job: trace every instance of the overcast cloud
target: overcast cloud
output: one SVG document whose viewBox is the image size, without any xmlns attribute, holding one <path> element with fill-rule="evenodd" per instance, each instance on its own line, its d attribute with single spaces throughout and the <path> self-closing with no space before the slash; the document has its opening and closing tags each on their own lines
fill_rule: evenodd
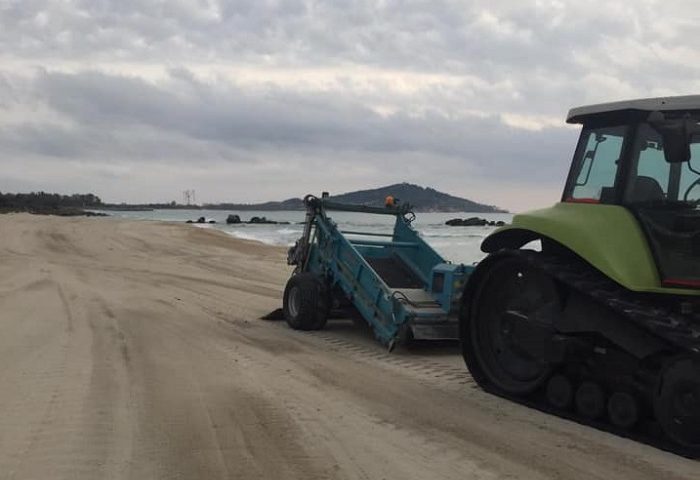
<svg viewBox="0 0 700 480">
<path fill-rule="evenodd" d="M 107 201 L 181 201 L 182 190 L 194 188 L 200 202 L 270 200 L 329 190 L 334 193 L 407 181 L 515 210 L 547 205 L 559 197 L 578 130 L 563 123 L 570 106 L 634 97 L 700 93 L 700 17 L 695 1 L 634 1 L 371 1 L 43 0 L 0 0 L 0 191 L 94 192 Z"/>
</svg>

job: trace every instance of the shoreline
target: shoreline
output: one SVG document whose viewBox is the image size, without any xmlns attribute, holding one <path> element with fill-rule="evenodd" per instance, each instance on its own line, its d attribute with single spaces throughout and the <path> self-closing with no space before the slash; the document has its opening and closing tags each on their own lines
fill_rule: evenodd
<svg viewBox="0 0 700 480">
<path fill-rule="evenodd" d="M 110 216 L 109 214 L 89 209 L 73 207 L 60 207 L 56 208 L 48 207 L 42 207 L 38 208 L 0 208 L 0 214 L 25 213 L 33 215 L 40 215 L 66 217 L 77 217 L 81 216 L 86 217 L 105 217 Z"/>
<path fill-rule="evenodd" d="M 285 252 L 286 253 L 288 246 L 272 244 L 256 239 L 239 237 L 229 233 L 211 224 L 200 224 L 169 220 L 144 219 L 136 218 L 127 218 L 110 215 L 56 215 L 48 213 L 33 213 L 25 211 L 10 211 L 8 212 L 0 212 L 0 218 L 5 217 L 30 218 L 34 217 L 39 218 L 44 217 L 47 219 L 88 219 L 92 220 L 118 222 L 126 224 L 134 223 L 141 224 L 164 225 L 181 228 L 186 231 L 199 231 L 220 239 L 227 239 L 244 244 L 248 244 Z"/>
</svg>

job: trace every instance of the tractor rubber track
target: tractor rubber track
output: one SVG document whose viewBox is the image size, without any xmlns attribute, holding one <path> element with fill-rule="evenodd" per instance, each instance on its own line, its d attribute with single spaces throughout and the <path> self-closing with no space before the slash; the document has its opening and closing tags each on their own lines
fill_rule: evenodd
<svg viewBox="0 0 700 480">
<path fill-rule="evenodd" d="M 549 414 L 609 433 L 693 460 L 700 460 L 700 452 L 679 445 L 666 438 L 659 425 L 654 421 L 649 420 L 642 422 L 632 430 L 628 430 L 617 427 L 608 422 L 600 420 L 590 420 L 572 411 L 566 411 L 550 406 L 541 390 L 527 397 L 519 397 L 505 393 L 489 385 L 479 385 L 482 389 L 489 393 L 535 410 Z"/>
<path fill-rule="evenodd" d="M 678 348 L 678 354 L 686 353 L 697 354 L 700 350 L 700 314 L 682 315 L 662 306 L 653 305 L 642 295 L 625 289 L 587 265 L 532 251 L 519 250 L 494 254 L 494 256 L 515 256 L 528 263 L 531 267 L 539 269 L 561 283 L 622 315 L 633 323 L 662 338 Z M 680 446 L 667 438 L 656 421 L 651 419 L 643 420 L 632 431 L 617 427 L 606 421 L 588 419 L 572 411 L 561 410 L 550 405 L 547 401 L 542 388 L 526 397 L 507 394 L 487 383 L 479 386 L 490 393 L 531 408 L 642 443 L 691 459 L 700 459 L 700 451 Z"/>
<path fill-rule="evenodd" d="M 642 294 L 632 292 L 620 286 L 592 268 L 577 262 L 568 262 L 554 256 L 521 250 L 515 254 L 534 268 L 538 268 L 569 287 L 589 297 L 598 303 L 604 305 L 637 325 L 676 346 L 690 353 L 700 353 L 700 312 L 689 315 L 682 315 L 666 307 L 653 304 Z"/>
</svg>

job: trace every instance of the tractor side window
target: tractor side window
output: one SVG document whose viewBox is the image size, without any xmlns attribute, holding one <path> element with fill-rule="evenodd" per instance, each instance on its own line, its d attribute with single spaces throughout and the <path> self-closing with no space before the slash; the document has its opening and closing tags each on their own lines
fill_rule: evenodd
<svg viewBox="0 0 700 480">
<path fill-rule="evenodd" d="M 665 161 L 663 149 L 660 142 L 647 142 L 646 146 L 642 147 L 637 167 L 637 177 L 654 179 L 663 193 L 666 194 L 668 190 L 670 169 L 670 164 Z"/>
<path fill-rule="evenodd" d="M 632 159 L 633 164 L 626 196 L 627 203 L 639 203 L 661 201 L 668 198 L 672 165 L 665 160 L 661 136 L 647 124 L 642 124 L 639 129 Z"/>
<path fill-rule="evenodd" d="M 615 183 L 617 175 L 619 160 L 622 154 L 623 145 L 627 127 L 622 126 L 583 130 L 580 145 L 584 145 L 577 153 L 577 157 L 574 162 L 574 183 L 567 201 L 585 203 L 608 203 L 614 201 Z"/>
<path fill-rule="evenodd" d="M 680 188 L 681 200 L 693 202 L 697 204 L 700 200 L 700 139 L 696 136 L 691 144 L 691 159 L 681 167 L 680 182 Z"/>
</svg>

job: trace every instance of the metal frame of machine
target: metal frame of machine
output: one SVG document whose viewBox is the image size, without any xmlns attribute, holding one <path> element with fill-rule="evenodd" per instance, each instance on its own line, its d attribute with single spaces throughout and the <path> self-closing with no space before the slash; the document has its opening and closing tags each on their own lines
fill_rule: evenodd
<svg viewBox="0 0 700 480">
<path fill-rule="evenodd" d="M 458 313 L 463 285 L 473 267 L 446 262 L 410 225 L 415 216 L 408 204 L 383 208 L 332 203 L 325 195 L 321 198 L 306 196 L 305 201 L 307 212 L 303 235 L 289 253 L 288 263 L 297 266 L 285 292 L 285 315 L 292 328 L 309 329 L 321 328 L 325 322 L 318 317 L 328 316 L 335 303 L 349 303 L 371 327 L 379 341 L 391 348 L 399 341 L 413 339 L 456 339 L 458 335 Z M 354 212 L 372 215 L 389 215 L 395 217 L 393 231 L 389 233 L 342 231 L 328 215 L 330 211 Z M 313 325 L 295 321 L 295 309 L 304 293 L 304 289 L 315 289 L 307 297 L 317 302 Z M 301 275 L 314 276 L 317 281 L 302 283 L 296 290 L 293 284 L 301 282 Z"/>
</svg>

